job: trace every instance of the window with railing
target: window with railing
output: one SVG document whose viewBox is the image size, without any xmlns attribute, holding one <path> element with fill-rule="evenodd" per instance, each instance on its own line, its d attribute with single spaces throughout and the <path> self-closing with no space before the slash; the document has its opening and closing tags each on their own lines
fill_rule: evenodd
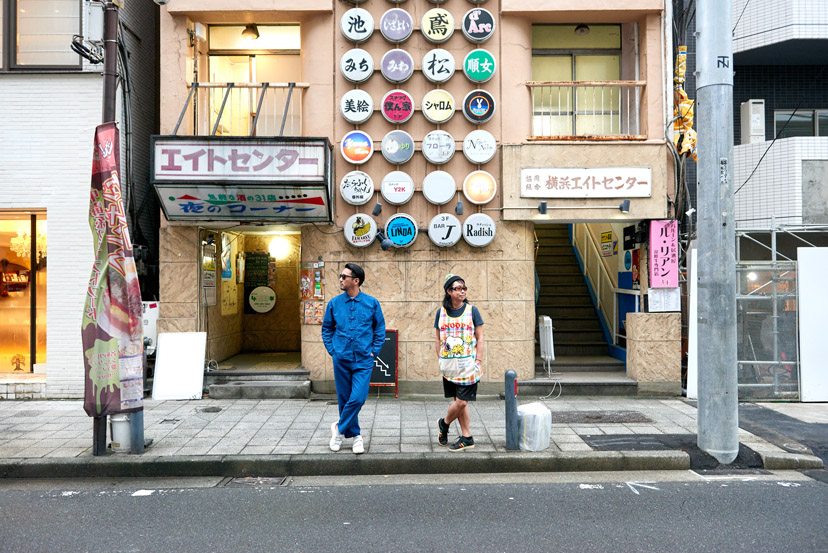
<svg viewBox="0 0 828 553">
<path fill-rule="evenodd" d="M 576 26 L 570 25 L 533 25 L 532 80 L 526 83 L 532 97 L 531 139 L 538 140 L 560 139 L 641 139 L 640 106 L 644 81 L 623 80 L 622 75 L 634 74 L 635 53 L 626 52 L 622 47 L 622 25 L 584 25 Z"/>
</svg>

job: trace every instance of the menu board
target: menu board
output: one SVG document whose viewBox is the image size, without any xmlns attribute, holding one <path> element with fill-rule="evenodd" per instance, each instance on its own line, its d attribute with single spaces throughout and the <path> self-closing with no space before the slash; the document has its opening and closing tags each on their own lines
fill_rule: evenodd
<svg viewBox="0 0 828 553">
<path fill-rule="evenodd" d="M 245 269 L 245 287 L 249 287 L 254 288 L 260 286 L 269 286 L 269 255 L 265 253 L 246 252 Z"/>
</svg>

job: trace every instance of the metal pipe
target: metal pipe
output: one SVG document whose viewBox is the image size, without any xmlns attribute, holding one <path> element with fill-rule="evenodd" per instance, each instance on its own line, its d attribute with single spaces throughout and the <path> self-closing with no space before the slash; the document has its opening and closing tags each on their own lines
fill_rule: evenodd
<svg viewBox="0 0 828 553">
<path fill-rule="evenodd" d="M 234 83 L 226 83 L 226 89 L 220 109 L 217 115 L 216 121 L 213 129 L 211 135 L 215 135 L 221 120 L 225 107 L 227 101 Z"/>
<path fill-rule="evenodd" d="M 268 89 L 269 83 L 263 83 L 254 119 L 250 131 L 249 136 L 254 136 L 261 110 L 264 98 L 266 94 Z"/>
</svg>

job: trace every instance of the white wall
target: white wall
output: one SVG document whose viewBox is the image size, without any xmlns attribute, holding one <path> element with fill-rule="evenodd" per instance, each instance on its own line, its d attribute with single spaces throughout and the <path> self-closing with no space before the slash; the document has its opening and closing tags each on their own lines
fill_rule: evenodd
<svg viewBox="0 0 828 553">
<path fill-rule="evenodd" d="M 732 21 L 735 26 L 733 46 L 735 53 L 795 39 L 821 39 L 828 38 L 828 12 L 825 5 L 825 0 L 732 0 Z"/>
<path fill-rule="evenodd" d="M 0 135 L 3 139 L 0 149 L 0 208 L 46 208 L 48 223 L 47 346 L 47 397 L 83 397 L 83 367 L 80 338 L 80 327 L 86 287 L 93 261 L 92 237 L 88 222 L 88 210 L 94 129 L 101 119 L 102 79 L 99 73 L 78 73 L 74 74 L 0 74 Z"/>
</svg>

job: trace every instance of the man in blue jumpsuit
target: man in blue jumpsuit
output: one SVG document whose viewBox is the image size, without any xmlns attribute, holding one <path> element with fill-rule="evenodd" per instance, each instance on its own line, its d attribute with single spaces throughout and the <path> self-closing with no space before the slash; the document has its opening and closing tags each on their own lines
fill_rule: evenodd
<svg viewBox="0 0 828 553">
<path fill-rule="evenodd" d="M 363 269 L 358 265 L 348 262 L 339 277 L 340 289 L 344 292 L 330 301 L 327 306 L 321 330 L 323 342 L 333 361 L 333 369 L 340 417 L 331 426 L 330 450 L 339 451 L 344 438 L 354 438 L 352 450 L 355 454 L 364 453 L 364 445 L 358 421 L 358 414 L 367 398 L 375 357 L 379 355 L 385 339 L 385 323 L 379 300 L 360 291 L 365 278 Z"/>
</svg>

